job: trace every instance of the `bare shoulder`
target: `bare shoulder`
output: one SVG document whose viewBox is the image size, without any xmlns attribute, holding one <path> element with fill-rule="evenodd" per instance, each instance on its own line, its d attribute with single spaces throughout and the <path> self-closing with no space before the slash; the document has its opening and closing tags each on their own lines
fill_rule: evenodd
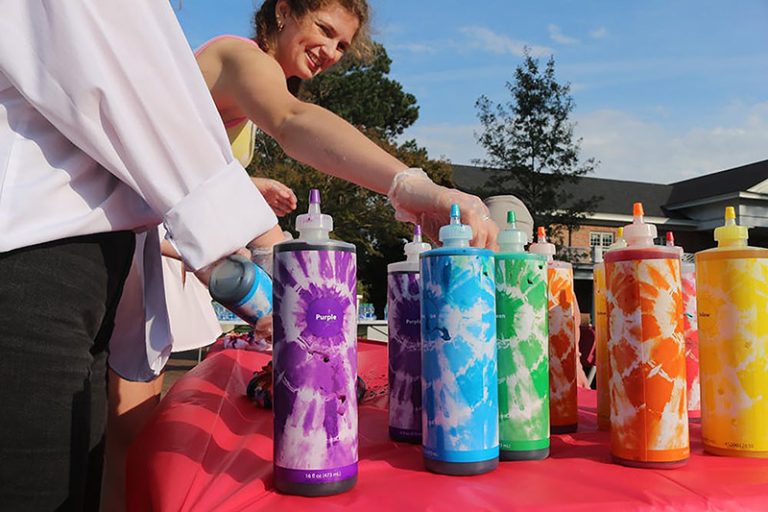
<svg viewBox="0 0 768 512">
<path fill-rule="evenodd" d="M 217 49 L 218 57 L 225 72 L 232 77 L 236 77 L 240 79 L 247 77 L 249 81 L 256 80 L 275 80 L 284 81 L 285 77 L 281 67 L 275 59 L 252 42 L 240 39 L 227 39 L 216 42 L 221 44 Z"/>
</svg>

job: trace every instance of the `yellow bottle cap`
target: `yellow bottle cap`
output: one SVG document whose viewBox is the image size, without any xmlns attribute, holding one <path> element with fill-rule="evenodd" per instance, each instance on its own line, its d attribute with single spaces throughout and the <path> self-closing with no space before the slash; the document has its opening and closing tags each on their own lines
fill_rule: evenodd
<svg viewBox="0 0 768 512">
<path fill-rule="evenodd" d="M 725 224 L 719 227 L 714 230 L 714 237 L 719 246 L 745 245 L 748 238 L 748 227 L 737 225 L 735 220 L 736 218 L 734 207 L 728 206 L 725 210 Z"/>
</svg>

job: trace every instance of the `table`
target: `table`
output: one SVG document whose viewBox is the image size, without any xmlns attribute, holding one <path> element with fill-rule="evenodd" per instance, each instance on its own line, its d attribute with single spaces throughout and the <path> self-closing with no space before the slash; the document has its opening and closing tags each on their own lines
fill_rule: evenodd
<svg viewBox="0 0 768 512">
<path fill-rule="evenodd" d="M 622 467 L 611 463 L 608 451 L 608 433 L 596 431 L 596 396 L 592 390 L 579 390 L 579 433 L 552 437 L 552 457 L 542 461 L 501 463 L 498 469 L 482 476 L 452 477 L 425 472 L 419 447 L 390 441 L 387 434 L 386 383 L 386 345 L 359 342 L 359 369 L 370 390 L 360 407 L 360 471 L 358 485 L 349 493 L 323 498 L 304 498 L 277 494 L 272 487 L 272 412 L 259 409 L 249 402 L 243 392 L 253 372 L 269 361 L 269 355 L 241 350 L 225 350 L 214 353 L 178 381 L 162 401 L 157 412 L 130 451 L 128 463 L 129 510 L 207 511 L 238 511 L 413 510 L 449 511 L 490 510 L 510 511 L 523 510 L 555 511 L 636 510 L 766 510 L 768 506 L 768 461 L 703 455 L 700 424 L 691 423 L 692 455 L 688 466 L 675 470 L 647 470 Z"/>
</svg>

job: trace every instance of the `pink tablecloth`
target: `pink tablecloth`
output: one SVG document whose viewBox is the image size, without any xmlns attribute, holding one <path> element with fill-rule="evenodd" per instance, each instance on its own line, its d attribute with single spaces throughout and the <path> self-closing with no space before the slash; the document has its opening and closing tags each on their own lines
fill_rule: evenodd
<svg viewBox="0 0 768 512">
<path fill-rule="evenodd" d="M 768 510 L 768 460 L 741 459 L 703 455 L 699 423 L 691 424 L 692 456 L 687 467 L 675 470 L 648 470 L 620 467 L 610 462 L 607 433 L 596 431 L 595 392 L 580 390 L 579 433 L 553 437 L 550 459 L 532 462 L 505 462 L 489 474 L 471 477 L 449 477 L 425 472 L 420 447 L 389 441 L 387 431 L 386 388 L 386 346 L 360 342 L 359 369 L 370 390 L 360 409 L 360 468 L 358 485 L 349 493 L 323 498 L 304 498 L 277 494 L 272 487 L 272 412 L 258 409 L 243 394 L 252 374 L 269 360 L 268 354 L 228 349 L 212 355 L 178 381 L 161 403 L 158 412 L 130 451 L 128 473 L 129 510 L 204 511 L 229 511 L 420 510 L 496 510 L 508 512 L 518 510 L 622 510 Z"/>
</svg>

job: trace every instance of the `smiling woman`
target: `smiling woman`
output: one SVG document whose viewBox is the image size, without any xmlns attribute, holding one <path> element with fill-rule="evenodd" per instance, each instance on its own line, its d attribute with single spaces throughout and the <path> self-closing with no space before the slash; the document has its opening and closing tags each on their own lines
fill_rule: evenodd
<svg viewBox="0 0 768 512">
<path fill-rule="evenodd" d="M 286 21 L 289 16 L 303 25 L 309 25 L 305 35 L 312 35 L 312 31 L 332 40 L 340 38 L 335 48 L 331 48 L 327 56 L 331 56 L 337 51 L 343 54 L 349 50 L 355 58 L 364 60 L 370 57 L 372 48 L 369 36 L 369 9 L 366 0 L 267 0 L 254 16 L 253 23 L 256 34 L 256 40 L 260 48 L 269 53 L 275 52 L 279 46 L 278 41 L 286 27 Z"/>
</svg>

